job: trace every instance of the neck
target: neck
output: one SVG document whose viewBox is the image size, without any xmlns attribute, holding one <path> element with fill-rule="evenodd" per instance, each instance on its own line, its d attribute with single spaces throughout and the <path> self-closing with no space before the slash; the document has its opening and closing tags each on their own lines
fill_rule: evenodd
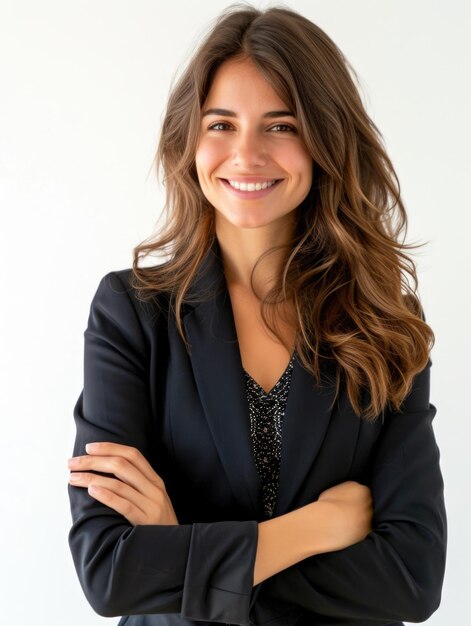
<svg viewBox="0 0 471 626">
<path fill-rule="evenodd" d="M 221 223 L 216 223 L 216 236 L 220 247 L 225 276 L 228 286 L 251 292 L 250 276 L 255 263 L 262 254 L 275 246 L 286 245 L 290 244 L 292 239 L 292 222 L 288 228 L 281 228 L 273 224 L 258 228 L 238 228 L 227 222 Z M 272 282 L 276 279 L 286 252 L 286 247 L 273 251 L 259 263 L 254 274 L 254 285 L 257 291 L 263 291 L 268 287 L 272 286 Z"/>
</svg>

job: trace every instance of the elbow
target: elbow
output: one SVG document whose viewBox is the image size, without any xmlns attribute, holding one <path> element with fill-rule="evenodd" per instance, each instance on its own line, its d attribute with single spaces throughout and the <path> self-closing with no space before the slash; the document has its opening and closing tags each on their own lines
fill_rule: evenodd
<svg viewBox="0 0 471 626">
<path fill-rule="evenodd" d="M 136 585 L 137 579 L 131 579 L 127 576 L 94 577 L 79 575 L 82 588 L 85 596 L 92 609 L 100 616 L 109 618 L 136 614 L 181 613 L 182 590 L 178 588 L 163 589 L 159 584 L 158 577 L 154 577 L 155 584 L 150 583 L 145 589 L 143 584 L 140 588 Z"/>
<path fill-rule="evenodd" d="M 128 542 L 137 535 L 136 529 L 153 530 L 150 525 L 123 530 L 118 527 L 112 535 L 109 531 L 105 542 L 100 535 L 91 543 L 89 533 L 76 533 L 74 528 L 70 535 L 70 547 L 78 579 L 86 599 L 93 610 L 102 617 L 118 617 L 124 615 L 153 613 L 180 612 L 182 589 L 180 582 L 182 574 L 179 569 L 172 570 L 166 563 L 160 564 L 157 560 L 145 563 L 143 550 L 127 550 Z M 170 526 L 160 528 L 173 528 Z"/>
<path fill-rule="evenodd" d="M 398 550 L 388 553 L 391 558 L 383 563 L 385 576 L 378 588 L 378 602 L 376 606 L 380 611 L 375 617 L 399 621 L 414 623 L 427 621 L 440 606 L 446 559 L 446 540 L 432 540 L 420 544 L 415 536 L 413 541 L 408 541 L 408 554 L 406 558 L 401 555 Z"/>
<path fill-rule="evenodd" d="M 413 623 L 423 622 L 429 619 L 438 608 L 441 602 L 441 585 L 435 589 L 430 589 L 415 596 L 406 614 L 400 617 L 402 620 Z"/>
<path fill-rule="evenodd" d="M 105 572 L 95 573 L 82 570 L 79 574 L 80 583 L 84 594 L 87 601 L 95 613 L 102 617 L 112 618 L 139 612 L 139 602 L 143 600 L 136 591 L 133 592 L 132 584 L 126 585 L 126 576 L 117 576 L 110 571 L 108 577 Z M 156 596 L 159 596 L 159 590 L 156 584 Z M 149 613 L 152 609 L 149 605 Z"/>
<path fill-rule="evenodd" d="M 86 572 L 84 567 L 83 571 L 78 571 L 78 575 L 82 589 L 87 600 L 92 609 L 99 615 L 103 617 L 118 617 L 124 615 L 129 607 L 125 606 L 126 601 L 125 594 L 114 593 L 111 578 L 107 581 L 100 577 L 94 576 Z"/>
<path fill-rule="evenodd" d="M 112 564 L 112 548 L 91 550 L 85 548 L 85 540 L 83 536 L 75 538 L 71 535 L 70 546 L 77 576 L 86 599 L 93 610 L 102 617 L 115 617 L 126 614 L 128 600 L 125 585 L 123 585 L 122 577 L 117 577 Z"/>
<path fill-rule="evenodd" d="M 117 609 L 114 603 L 104 602 L 100 599 L 93 597 L 93 598 L 87 594 L 85 594 L 90 605 L 95 612 L 100 616 L 109 618 L 114 617 L 121 617 L 124 613 Z"/>
<path fill-rule="evenodd" d="M 433 561 L 428 564 L 428 576 L 421 577 L 421 579 L 415 581 L 413 594 L 409 594 L 409 600 L 408 605 L 405 609 L 401 619 L 405 621 L 414 623 L 427 621 L 432 615 L 440 607 L 445 567 L 445 559 L 443 555 L 443 559 Z"/>
<path fill-rule="evenodd" d="M 428 620 L 439 607 L 441 603 L 442 590 L 446 566 L 447 542 L 446 520 L 434 532 L 428 529 L 419 528 L 420 534 L 415 535 L 409 545 L 409 558 L 402 561 L 403 574 L 400 595 L 395 594 L 394 604 L 402 609 L 398 618 L 406 622 L 416 623 Z"/>
<path fill-rule="evenodd" d="M 378 613 L 373 616 L 379 620 L 390 620 L 411 623 L 426 622 L 438 608 L 441 600 L 441 589 L 434 592 L 420 588 L 415 583 L 412 589 L 409 582 L 406 589 L 403 585 L 398 585 L 394 591 L 394 593 L 383 596 L 381 604 L 377 606 Z"/>
</svg>

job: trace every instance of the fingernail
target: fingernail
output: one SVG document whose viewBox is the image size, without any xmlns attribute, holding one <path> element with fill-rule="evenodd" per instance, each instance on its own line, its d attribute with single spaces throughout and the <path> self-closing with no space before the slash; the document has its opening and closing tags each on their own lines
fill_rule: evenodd
<svg viewBox="0 0 471 626">
<path fill-rule="evenodd" d="M 79 473 L 74 473 L 76 472 L 72 473 L 71 473 L 69 477 L 69 481 L 75 482 L 76 481 L 80 480 L 81 476 Z"/>
<path fill-rule="evenodd" d="M 87 453 L 88 453 L 96 451 L 98 447 L 96 443 L 87 443 L 85 447 Z"/>
</svg>

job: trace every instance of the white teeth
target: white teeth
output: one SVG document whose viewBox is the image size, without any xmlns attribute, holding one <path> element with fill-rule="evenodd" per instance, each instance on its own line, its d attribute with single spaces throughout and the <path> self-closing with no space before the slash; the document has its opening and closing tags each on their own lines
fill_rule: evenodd
<svg viewBox="0 0 471 626">
<path fill-rule="evenodd" d="M 262 183 L 246 183 L 228 180 L 229 184 L 233 187 L 239 190 L 251 192 L 249 191 L 256 191 L 264 189 L 271 186 L 276 182 L 275 180 L 271 181 L 267 181 Z"/>
</svg>

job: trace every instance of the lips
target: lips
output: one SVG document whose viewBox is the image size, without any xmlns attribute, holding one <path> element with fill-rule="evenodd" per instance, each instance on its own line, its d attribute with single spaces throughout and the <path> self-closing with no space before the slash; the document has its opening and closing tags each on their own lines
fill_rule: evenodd
<svg viewBox="0 0 471 626">
<path fill-rule="evenodd" d="M 256 176 L 248 177 L 250 176 L 244 177 L 239 177 L 235 176 L 235 177 L 229 179 L 221 178 L 221 180 L 229 181 L 230 180 L 234 182 L 243 183 L 259 183 L 270 182 L 275 181 L 276 182 L 283 179 L 277 179 L 274 177 L 264 177 Z"/>
<path fill-rule="evenodd" d="M 237 197 L 246 200 L 253 200 L 264 197 L 269 194 L 279 186 L 283 179 L 270 179 L 275 181 L 272 185 L 264 189 L 251 191 L 245 191 L 237 189 L 230 184 L 228 179 L 220 178 L 221 181 L 224 187 Z M 266 178 L 261 180 L 255 181 L 256 182 L 264 182 L 268 180 Z"/>
<path fill-rule="evenodd" d="M 252 192 L 270 187 L 276 184 L 276 179 L 267 180 L 254 182 L 243 181 L 239 181 L 231 179 L 226 181 L 234 188 L 239 189 L 242 191 Z"/>
</svg>

